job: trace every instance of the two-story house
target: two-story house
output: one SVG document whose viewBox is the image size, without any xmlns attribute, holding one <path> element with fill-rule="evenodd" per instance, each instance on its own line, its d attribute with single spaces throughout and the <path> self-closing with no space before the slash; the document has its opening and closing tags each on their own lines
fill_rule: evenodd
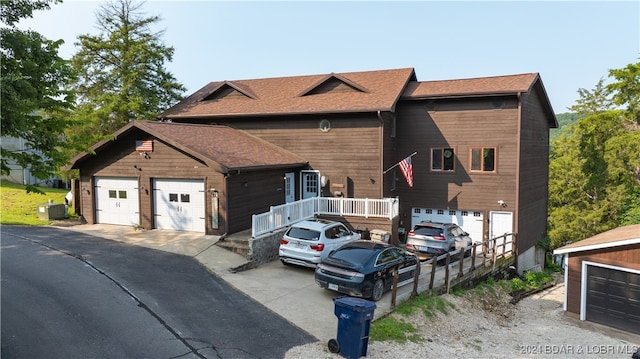
<svg viewBox="0 0 640 359">
<path fill-rule="evenodd" d="M 115 139 L 93 145 L 95 155 L 81 154 L 73 160 L 72 167 L 80 169 L 81 214 L 88 223 L 106 223 L 189 230 L 221 235 L 251 228 L 251 215 L 265 211 L 271 206 L 315 196 L 339 196 L 357 198 L 398 198 L 401 210 L 395 225 L 407 230 L 420 220 L 445 220 L 459 222 L 473 237 L 485 239 L 511 232 L 518 234 L 519 267 L 526 269 L 537 263 L 534 244 L 545 236 L 546 223 L 549 129 L 558 126 L 539 74 L 535 73 L 475 79 L 419 82 L 412 68 L 387 70 L 247 80 L 212 82 L 158 116 L 158 121 L 132 122 L 115 133 Z M 409 187 L 395 164 L 413 154 L 413 186 Z"/>
</svg>

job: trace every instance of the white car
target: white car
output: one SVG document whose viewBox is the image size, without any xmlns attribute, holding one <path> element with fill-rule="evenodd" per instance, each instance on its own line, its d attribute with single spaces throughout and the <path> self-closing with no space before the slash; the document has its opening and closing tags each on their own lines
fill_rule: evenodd
<svg viewBox="0 0 640 359">
<path fill-rule="evenodd" d="M 279 251 L 279 257 L 283 264 L 293 264 L 302 266 L 315 268 L 317 264 L 327 257 L 330 252 L 349 242 L 360 239 L 360 234 L 354 232 L 350 230 L 342 223 L 323 219 L 312 219 L 299 222 L 291 226 L 285 233 L 280 242 Z"/>
</svg>

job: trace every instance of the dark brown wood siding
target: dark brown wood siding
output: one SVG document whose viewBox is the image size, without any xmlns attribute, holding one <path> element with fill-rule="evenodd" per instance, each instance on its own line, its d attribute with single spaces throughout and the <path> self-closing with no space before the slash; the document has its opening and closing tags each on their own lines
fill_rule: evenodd
<svg viewBox="0 0 640 359">
<path fill-rule="evenodd" d="M 549 120 L 543 111 L 539 90 L 536 86 L 532 92 L 522 95 L 522 116 L 520 134 L 520 147 L 518 183 L 518 209 L 516 216 L 517 229 L 519 242 L 518 249 L 522 252 L 532 247 L 546 235 L 548 192 L 549 160 Z"/>
<path fill-rule="evenodd" d="M 285 203 L 284 182 L 284 175 L 286 170 L 281 169 L 279 170 L 270 170 L 246 172 L 242 172 L 236 175 L 232 174 L 227 179 L 228 206 L 229 234 L 234 233 L 251 228 L 252 220 L 252 215 L 268 212 L 271 206 L 275 206 Z"/>
<path fill-rule="evenodd" d="M 119 138 L 106 148 L 100 150 L 96 155 L 82 163 L 80 167 L 80 175 L 81 215 L 87 222 L 92 224 L 96 223 L 95 209 L 94 186 L 95 177 L 137 178 L 138 182 L 140 213 L 140 223 L 143 228 L 150 229 L 154 228 L 153 207 L 153 179 L 158 178 L 181 179 L 200 179 L 204 181 L 206 194 L 205 202 L 206 224 L 206 234 L 222 234 L 225 227 L 226 214 L 224 210 L 226 203 L 225 185 L 224 176 L 202 161 L 140 131 L 134 131 Z M 220 212 L 218 230 L 212 230 L 211 206 L 212 202 L 210 192 L 214 188 L 219 190 Z M 139 139 L 154 139 L 153 151 L 148 153 L 148 158 L 135 151 L 135 142 Z"/>
<path fill-rule="evenodd" d="M 401 226 L 409 226 L 411 219 L 411 208 L 418 207 L 483 211 L 487 219 L 489 210 L 515 211 L 518 137 L 518 103 L 515 96 L 495 98 L 403 101 L 398 105 L 397 120 L 397 145 L 399 153 L 419 152 L 413 159 L 414 187 L 409 188 L 400 173 L 397 189 L 401 207 Z M 470 172 L 470 156 L 469 152 L 471 147 L 494 147 L 496 151 L 496 172 Z M 431 172 L 431 148 L 446 147 L 454 148 L 456 156 L 454 172 Z M 498 200 L 504 200 L 508 208 L 501 208 L 498 204 Z"/>
<path fill-rule="evenodd" d="M 582 270 L 582 262 L 587 261 L 605 264 L 614 266 L 640 270 L 640 245 L 634 245 L 623 246 L 594 250 L 570 253 L 569 255 L 567 272 L 568 278 L 567 288 L 565 288 L 567 295 L 567 311 L 573 313 L 580 314 Z"/>
<path fill-rule="evenodd" d="M 381 123 L 376 113 L 357 115 L 293 116 L 270 118 L 216 119 L 215 123 L 243 130 L 300 156 L 308 162 L 311 169 L 320 171 L 321 175 L 326 177 L 328 183 L 322 194 L 330 197 L 335 190 L 341 190 L 345 196 L 357 198 L 380 198 L 382 185 L 380 180 L 382 152 L 380 148 Z M 331 129 L 325 133 L 319 129 L 319 122 L 324 119 L 330 120 Z M 296 183 L 296 192 L 299 187 L 299 177 Z"/>
</svg>

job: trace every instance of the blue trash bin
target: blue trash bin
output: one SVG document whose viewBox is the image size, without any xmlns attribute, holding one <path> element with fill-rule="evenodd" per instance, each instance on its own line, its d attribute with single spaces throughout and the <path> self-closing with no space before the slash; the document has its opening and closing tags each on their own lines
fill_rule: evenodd
<svg viewBox="0 0 640 359">
<path fill-rule="evenodd" d="M 355 359 L 366 356 L 368 344 L 370 325 L 373 319 L 376 306 L 373 302 L 359 298 L 345 296 L 334 298 L 334 313 L 338 318 L 338 325 L 337 340 L 333 339 L 329 341 L 329 350 L 346 358 Z"/>
</svg>

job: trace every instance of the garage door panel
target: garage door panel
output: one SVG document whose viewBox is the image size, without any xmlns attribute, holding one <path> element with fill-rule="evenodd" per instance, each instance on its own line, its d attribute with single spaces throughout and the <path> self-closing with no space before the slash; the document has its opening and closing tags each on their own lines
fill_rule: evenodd
<svg viewBox="0 0 640 359">
<path fill-rule="evenodd" d="M 587 278 L 586 307 L 585 316 L 587 320 L 635 333 L 640 335 L 640 285 L 636 284 L 640 281 L 640 274 L 599 266 L 587 265 Z"/>
<path fill-rule="evenodd" d="M 128 225 L 139 225 L 139 208 L 138 181 L 134 178 L 122 178 L 96 177 L 95 182 L 96 218 L 97 223 L 105 224 Z"/>
<path fill-rule="evenodd" d="M 205 232 L 205 203 L 204 180 L 174 179 L 154 179 L 154 209 L 155 227 L 161 229 L 168 229 Z"/>
<path fill-rule="evenodd" d="M 412 208 L 412 219 L 411 228 L 422 221 L 427 221 L 449 223 L 453 223 L 457 224 L 467 232 L 474 242 L 482 242 L 483 236 L 483 217 L 481 211 L 463 210 L 453 210 L 426 208 Z"/>
</svg>

